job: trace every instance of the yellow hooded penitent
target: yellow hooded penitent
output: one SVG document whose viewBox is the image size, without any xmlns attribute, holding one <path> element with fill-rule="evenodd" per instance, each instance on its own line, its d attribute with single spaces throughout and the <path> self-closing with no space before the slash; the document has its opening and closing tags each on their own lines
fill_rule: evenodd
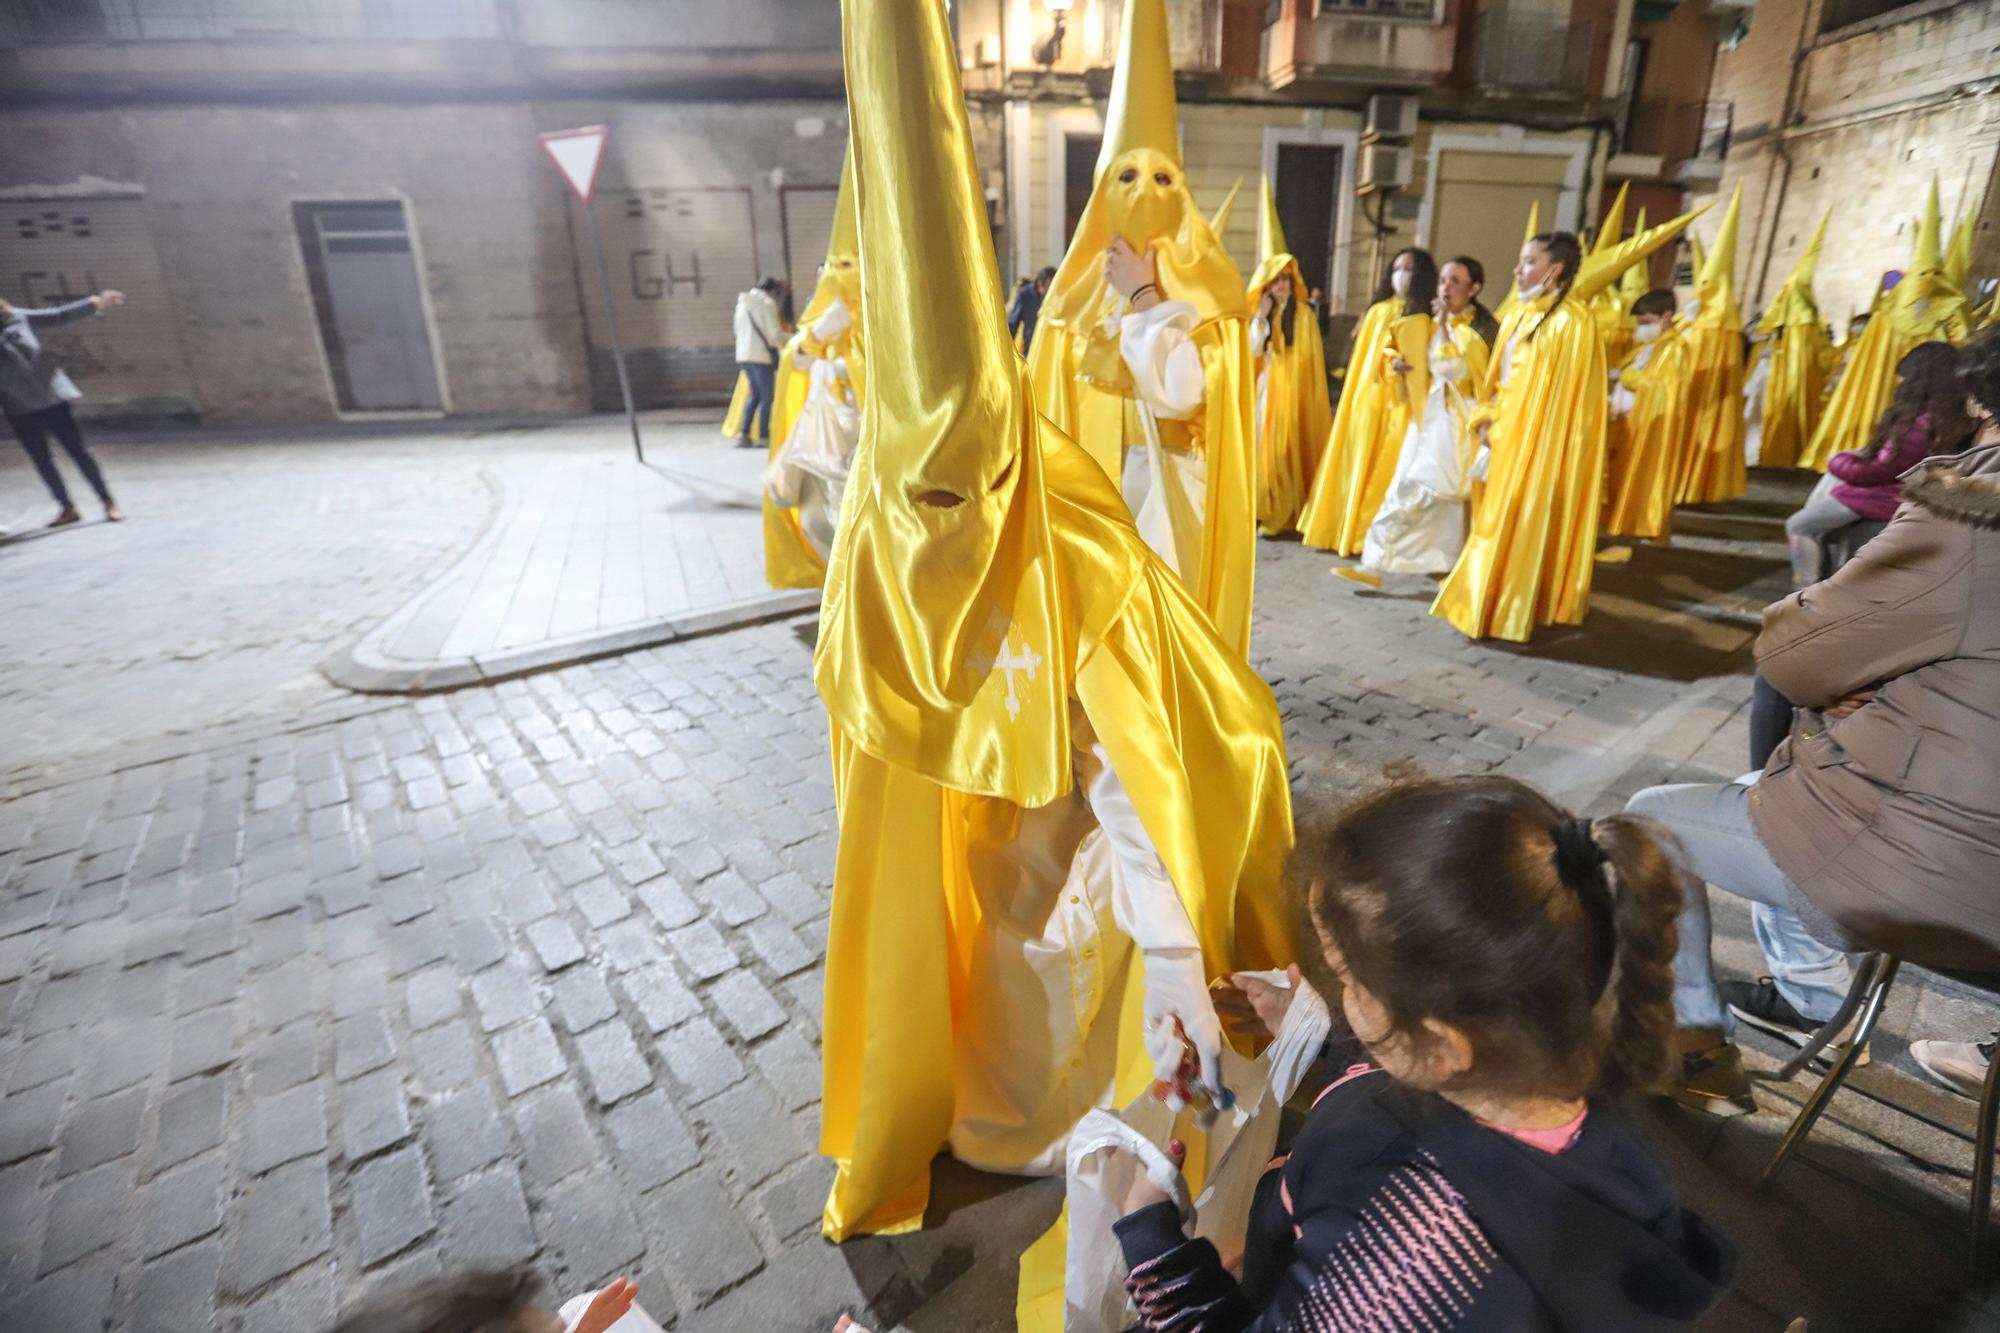
<svg viewBox="0 0 2000 1333">
<path fill-rule="evenodd" d="M 1233 209 L 1243 184 L 1243 178 L 1239 176 L 1216 209 L 1211 218 L 1210 229 L 1219 240 L 1224 237 L 1233 214 Z"/>
<path fill-rule="evenodd" d="M 1795 467 L 1811 439 L 1824 405 L 1826 381 L 1835 359 L 1813 290 L 1813 281 L 1831 213 L 1829 208 L 1777 294 L 1771 299 L 1753 332 L 1768 339 L 1765 345 L 1769 363 L 1758 452 L 1759 467 Z"/>
<path fill-rule="evenodd" d="M 852 148 L 845 155 L 826 258 L 819 271 L 814 292 L 777 361 L 769 454 L 774 460 L 790 436 L 806 403 L 810 377 L 796 368 L 796 355 L 844 358 L 857 399 L 865 387 L 865 339 L 861 317 L 858 216 L 854 202 Z M 825 565 L 801 528 L 797 510 L 778 506 L 767 493 L 763 501 L 766 580 L 775 588 L 818 587 L 824 581 Z M 838 301 L 844 302 L 851 318 L 846 329 L 823 344 L 812 330 Z"/>
<path fill-rule="evenodd" d="M 1291 279 L 1289 303 L 1275 308 L 1263 353 L 1259 360 L 1261 418 L 1257 424 L 1257 521 L 1266 532 L 1288 532 L 1296 526 L 1331 426 L 1331 406 L 1327 389 L 1324 349 L 1316 316 L 1306 301 L 1307 291 L 1301 270 L 1286 244 L 1269 177 L 1264 177 L 1258 230 L 1259 264 L 1246 293 L 1251 310 L 1260 312 L 1265 290 L 1282 275 Z"/>
<path fill-rule="evenodd" d="M 1743 187 L 1739 181 L 1712 246 L 1695 278 L 1695 299 L 1699 306 L 1686 328 L 1688 367 L 1687 435 L 1681 447 L 1675 482 L 1677 504 L 1712 503 L 1738 498 L 1745 493 L 1743 320 L 1734 292 L 1734 265 Z"/>
<path fill-rule="evenodd" d="M 967 113 L 942 0 L 844 0 L 844 48 L 861 238 L 862 315 L 871 361 L 853 470 L 826 581 L 813 676 L 829 714 L 839 833 L 827 944 L 821 1150 L 838 1168 L 821 1224 L 832 1239 L 920 1227 L 933 1157 L 948 1148 L 995 1170 L 1043 1170 L 1083 1111 L 1141 1091 L 1151 1074 L 1140 1029 L 1139 966 L 1130 940 L 1111 928 L 1110 881 L 1072 863 L 1095 820 L 1074 778 L 1085 728 L 1121 782 L 1194 927 L 1209 975 L 1285 960 L 1294 946 L 1277 885 L 1291 834 L 1281 727 L 1271 692 L 1223 642 L 1186 589 L 1144 546 L 1102 470 L 1039 414 L 1001 318 L 997 265 L 975 177 Z M 1104 924 L 1090 946 L 1027 947 L 1085 908 Z M 1049 1055 L 994 1056 L 1028 1022 Z M 1063 1000 L 1024 1014 L 1025 974 Z M 996 1110 L 995 1084 L 1020 1094 Z"/>
<path fill-rule="evenodd" d="M 1963 342 L 1971 333 L 1966 298 L 1946 276 L 1940 242 L 1941 228 L 1937 185 L 1934 179 L 1916 235 L 1910 264 L 1896 287 L 1877 299 L 1870 321 L 1846 356 L 1841 376 L 1828 401 L 1801 465 L 1824 473 L 1832 454 L 1867 447 L 1893 393 L 1897 363 L 1912 348 L 1924 341 Z"/>
<path fill-rule="evenodd" d="M 1254 501 L 1252 491 L 1252 375 L 1249 367 L 1243 277 L 1195 204 L 1181 170 L 1164 0 L 1127 0 L 1095 185 L 1040 312 L 1029 362 L 1038 404 L 1054 423 L 1084 447 L 1115 483 L 1122 478 L 1125 450 L 1146 442 L 1116 325 L 1128 304 L 1106 281 L 1106 255 L 1115 237 L 1153 253 L 1161 297 L 1193 306 L 1205 384 L 1203 406 L 1189 419 L 1156 421 L 1164 449 L 1204 460 L 1206 497 L 1194 559 L 1183 556 L 1182 574 L 1225 638 L 1247 654 L 1254 571 Z"/>
<path fill-rule="evenodd" d="M 1522 304 L 1501 330 L 1473 426 L 1486 422 L 1490 456 L 1487 488 L 1474 509 L 1467 543 L 1430 609 L 1469 636 L 1526 641 L 1538 625 L 1579 623 L 1587 608 L 1606 474 L 1608 376 L 1601 337 L 1589 310 L 1590 299 L 1685 229 L 1694 215 L 1685 215 L 1585 259 L 1566 297 L 1548 293 Z"/>
</svg>

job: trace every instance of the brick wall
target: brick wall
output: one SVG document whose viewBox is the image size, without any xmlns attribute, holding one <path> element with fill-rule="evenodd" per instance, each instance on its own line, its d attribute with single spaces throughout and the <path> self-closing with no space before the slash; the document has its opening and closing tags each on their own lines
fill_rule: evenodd
<svg viewBox="0 0 2000 1333">
<path fill-rule="evenodd" d="M 1984 211 L 1975 254 L 1975 277 L 2000 275 L 2000 241 L 1994 185 L 2000 150 L 2000 5 L 1923 3 L 1825 36 L 1818 35 L 1822 0 L 1761 0 L 1749 36 L 1736 50 L 1718 52 L 1712 96 L 1734 101 L 1736 132 L 1715 201 L 1725 202 L 1740 179 L 1746 188 L 1738 254 L 1738 289 L 1748 314 L 1778 288 L 1827 208 L 1834 209 L 1815 284 L 1822 311 L 1837 323 L 1866 308 L 1884 270 L 1905 267 L 1927 188 L 1936 174 L 1947 228 L 1968 211 Z M 1795 57 L 1800 65 L 1789 125 L 1784 115 Z M 1720 222 L 1718 215 L 1697 227 L 1706 238 Z"/>
</svg>

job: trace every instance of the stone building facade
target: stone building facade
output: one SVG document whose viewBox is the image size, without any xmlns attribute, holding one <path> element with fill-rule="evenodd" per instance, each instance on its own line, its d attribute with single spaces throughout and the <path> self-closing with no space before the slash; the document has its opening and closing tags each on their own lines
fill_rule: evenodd
<svg viewBox="0 0 2000 1333">
<path fill-rule="evenodd" d="M 1977 216 L 1972 283 L 1976 293 L 2000 272 L 2000 4 L 1990 0 L 1929 0 L 1890 6 L 1879 0 L 1762 0 L 1741 44 L 1717 55 L 1713 88 L 1734 103 L 1735 121 L 1716 197 L 1725 201 L 1739 180 L 1745 185 L 1737 280 L 1747 312 L 1775 293 L 1826 211 L 1832 215 L 1815 282 L 1821 310 L 1836 325 L 1867 308 L 1885 270 L 1904 268 L 1930 183 L 1937 178 L 1946 226 L 1969 214 Z"/>
<path fill-rule="evenodd" d="M 118 285 L 134 298 L 116 317 L 88 323 L 62 344 L 95 413 L 279 422 L 409 413 L 513 416 L 613 408 L 619 400 L 586 216 L 535 143 L 539 131 L 603 123 L 612 133 L 592 212 L 605 241 L 613 303 L 642 404 L 715 402 L 733 379 L 729 317 L 736 294 L 766 273 L 807 291 L 825 243 L 846 133 L 835 0 L 439 0 L 419 6 L 364 0 L 210 0 L 198 7 L 137 0 L 15 0 L 0 23 L 0 294 L 28 304 Z M 1633 53 L 1647 0 L 1170 0 L 1188 180 L 1206 210 L 1240 177 L 1246 189 L 1225 238 L 1246 273 L 1253 267 L 1259 176 L 1272 175 L 1291 246 L 1324 294 L 1333 346 L 1369 299 L 1386 257 L 1404 243 L 1476 255 L 1502 289 L 1531 202 L 1548 226 L 1588 226 L 1620 173 L 1652 172 L 1664 202 L 1711 180 L 1632 151 Z M 1004 281 L 1056 260 L 1087 189 L 1123 0 L 954 0 L 965 83 Z M 1751 39 L 1775 10 L 1809 0 L 1764 0 Z M 1067 35 L 1050 47 L 1058 9 Z"/>
</svg>

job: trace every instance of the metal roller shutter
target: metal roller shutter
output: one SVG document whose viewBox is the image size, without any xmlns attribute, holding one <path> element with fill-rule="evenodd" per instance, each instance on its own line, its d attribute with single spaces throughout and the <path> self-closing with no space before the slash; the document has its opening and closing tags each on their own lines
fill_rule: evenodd
<svg viewBox="0 0 2000 1333">
<path fill-rule="evenodd" d="M 816 284 L 818 267 L 825 257 L 831 235 L 838 194 L 837 187 L 786 187 L 781 193 L 788 280 L 797 312 L 802 315 Z"/>
<path fill-rule="evenodd" d="M 1532 206 L 1538 205 L 1542 227 L 1553 228 L 1567 166 L 1566 158 L 1549 155 L 1474 152 L 1448 149 L 1440 161 L 1431 250 L 1440 263 L 1460 253 L 1480 260 L 1487 270 L 1487 299 L 1490 304 L 1504 295 L 1521 246 L 1523 228 Z"/>
<path fill-rule="evenodd" d="M 637 403 L 646 407 L 726 399 L 734 378 L 733 311 L 737 295 L 757 281 L 751 196 L 748 188 L 605 188 L 592 202 L 602 231 L 610 282 Z M 593 259 L 587 253 L 578 256 L 592 348 L 593 397 L 599 410 L 616 410 L 621 404 Z M 578 247 L 588 248 L 587 225 L 581 222 L 573 229 Z"/>
<path fill-rule="evenodd" d="M 47 335 L 47 344 L 86 395 L 77 408 L 83 414 L 191 415 L 197 411 L 193 383 L 182 354 L 175 312 L 146 220 L 144 199 L 123 198 L 29 198 L 0 201 L 0 223 L 6 243 L 0 246 L 0 295 L 23 307 L 53 306 L 113 287 L 126 293 L 127 304 L 105 317 L 71 325 Z"/>
</svg>

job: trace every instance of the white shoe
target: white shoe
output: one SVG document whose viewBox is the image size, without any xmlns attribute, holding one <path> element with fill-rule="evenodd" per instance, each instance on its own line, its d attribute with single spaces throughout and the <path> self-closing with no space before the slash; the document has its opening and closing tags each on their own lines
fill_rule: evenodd
<svg viewBox="0 0 2000 1333">
<path fill-rule="evenodd" d="M 1911 1054 L 1926 1073 L 1940 1084 L 1970 1099 L 1978 1100 L 1982 1095 L 1995 1042 L 1990 1039 L 1981 1043 L 1923 1040 L 1912 1042 L 1909 1048 Z"/>
</svg>

